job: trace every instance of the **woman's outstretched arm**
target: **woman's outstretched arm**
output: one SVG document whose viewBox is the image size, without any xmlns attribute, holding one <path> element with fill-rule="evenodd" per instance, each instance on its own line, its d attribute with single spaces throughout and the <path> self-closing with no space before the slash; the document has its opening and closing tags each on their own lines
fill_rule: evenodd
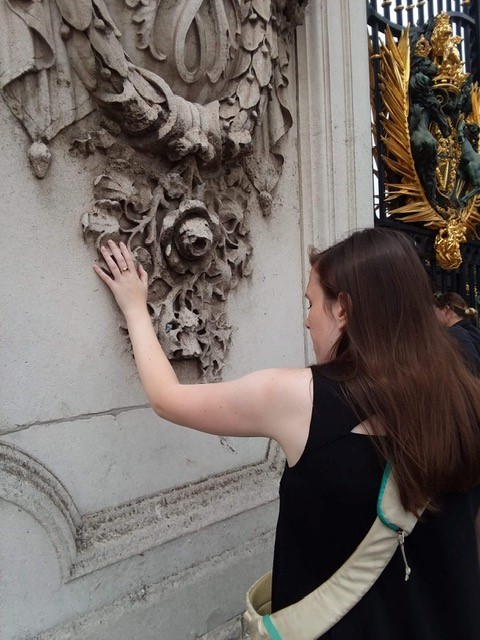
<svg viewBox="0 0 480 640">
<path fill-rule="evenodd" d="M 307 369 L 274 369 L 255 372 L 233 381 L 209 384 L 180 384 L 174 370 L 165 355 L 154 331 L 147 308 L 147 274 L 141 265 L 137 269 L 130 253 L 123 243 L 118 246 L 110 240 L 108 249 L 102 248 L 103 256 L 111 272 L 111 276 L 94 264 L 94 270 L 110 289 L 125 317 L 140 378 L 150 403 L 158 415 L 172 422 L 195 429 L 218 435 L 245 436 L 261 436 L 273 438 L 279 442 L 290 460 L 296 457 L 297 449 L 302 450 L 303 435 L 299 440 L 300 431 L 307 433 L 311 415 L 311 372 Z"/>
</svg>

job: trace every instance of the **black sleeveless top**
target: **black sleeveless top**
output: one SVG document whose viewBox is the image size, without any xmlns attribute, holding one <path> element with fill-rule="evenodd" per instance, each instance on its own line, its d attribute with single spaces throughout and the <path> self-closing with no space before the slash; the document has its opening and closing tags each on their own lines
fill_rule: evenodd
<svg viewBox="0 0 480 640">
<path fill-rule="evenodd" d="M 352 553 L 369 530 L 376 516 L 376 503 L 384 468 L 369 436 L 350 432 L 360 422 L 343 399 L 340 385 L 325 378 L 320 366 L 313 369 L 313 409 L 309 435 L 304 452 L 297 464 L 290 468 L 286 466 L 280 485 L 280 508 L 276 535 L 273 570 L 272 609 L 276 611 L 301 599 L 330 577 Z M 398 550 L 377 581 L 357 605 L 328 632 L 322 636 L 322 640 L 480 640 L 480 571 L 474 522 L 480 506 L 480 489 L 443 499 L 440 512 L 423 516 L 405 543 L 405 550 L 412 573 L 408 582 L 404 580 L 405 566 Z"/>
</svg>

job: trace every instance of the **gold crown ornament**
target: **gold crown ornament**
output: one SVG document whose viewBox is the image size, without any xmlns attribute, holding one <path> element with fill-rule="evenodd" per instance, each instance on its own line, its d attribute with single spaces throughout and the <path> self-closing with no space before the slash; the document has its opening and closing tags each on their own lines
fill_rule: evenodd
<svg viewBox="0 0 480 640">
<path fill-rule="evenodd" d="M 463 72 L 463 64 L 458 46 L 464 40 L 459 36 L 453 35 L 450 18 L 447 13 L 443 12 L 435 17 L 433 33 L 430 40 L 431 50 L 433 61 L 438 69 L 438 73 L 433 82 L 435 88 L 442 89 L 456 94 L 460 94 L 461 89 L 469 74 Z"/>
</svg>

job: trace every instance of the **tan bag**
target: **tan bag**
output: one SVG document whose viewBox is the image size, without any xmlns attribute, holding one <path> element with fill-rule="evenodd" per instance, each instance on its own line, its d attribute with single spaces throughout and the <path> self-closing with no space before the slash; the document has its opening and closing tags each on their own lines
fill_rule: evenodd
<svg viewBox="0 0 480 640">
<path fill-rule="evenodd" d="M 272 578 L 271 572 L 267 573 L 254 584 L 247 593 L 247 606 L 244 616 L 245 626 L 252 640 L 316 640 L 324 634 L 358 603 L 376 581 L 395 553 L 396 549 L 400 546 L 405 564 L 405 581 L 410 574 L 403 547 L 405 537 L 410 534 L 417 522 L 417 516 L 404 510 L 399 499 L 398 490 L 389 466 L 387 466 L 382 481 L 377 504 L 377 516 L 370 530 L 354 552 L 340 568 L 325 582 L 297 603 L 271 614 L 271 600 Z"/>
</svg>

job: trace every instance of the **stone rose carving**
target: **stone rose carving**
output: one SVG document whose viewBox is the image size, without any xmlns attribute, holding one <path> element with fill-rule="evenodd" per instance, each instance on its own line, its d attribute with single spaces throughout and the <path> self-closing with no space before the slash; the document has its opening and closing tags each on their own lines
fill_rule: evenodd
<svg viewBox="0 0 480 640">
<path fill-rule="evenodd" d="M 155 0 L 79 0 L 6 0 L 0 4 L 0 89 L 6 102 L 28 131 L 33 143 L 29 155 L 36 177 L 45 177 L 52 156 L 47 145 L 61 130 L 95 110 L 83 135 L 72 141 L 72 153 L 83 158 L 95 152 L 105 158 L 104 168 L 93 182 L 94 204 L 83 220 L 86 237 L 93 238 L 97 247 L 109 237 L 124 240 L 149 273 L 149 304 L 157 333 L 170 358 L 197 359 L 206 379 L 218 379 L 231 334 L 223 304 L 230 290 L 250 272 L 251 243 L 246 215 L 268 214 L 283 161 L 282 145 L 292 121 L 288 100 L 288 71 L 293 29 L 302 17 L 305 0 L 179 0 L 175 3 Z M 130 47 L 128 38 L 117 29 L 115 17 L 128 26 L 128 16 L 137 35 L 136 46 Z M 262 124 L 266 135 L 255 135 Z"/>
<path fill-rule="evenodd" d="M 231 336 L 231 329 L 227 321 L 223 306 L 230 290 L 238 285 L 240 278 L 251 275 L 250 258 L 252 249 L 245 213 L 254 206 L 256 196 L 246 175 L 238 166 L 221 173 L 215 172 L 204 182 L 199 182 L 195 159 L 189 158 L 175 165 L 175 171 L 165 172 L 162 168 L 146 170 L 139 162 L 140 154 L 133 154 L 129 148 L 116 143 L 114 155 L 94 184 L 95 205 L 83 218 L 85 237 L 94 239 L 97 247 L 109 238 L 125 241 L 138 262 L 142 264 L 149 274 L 149 306 L 156 330 L 169 359 L 196 359 L 205 378 L 214 380 L 219 377 Z M 85 145 L 72 145 L 75 153 L 84 153 Z M 93 134 L 90 141 L 99 139 Z"/>
<path fill-rule="evenodd" d="M 216 214 L 208 212 L 204 203 L 194 200 L 186 200 L 181 202 L 179 208 L 168 213 L 163 220 L 159 235 L 166 259 L 170 267 L 175 271 L 182 274 L 189 272 L 196 274 L 208 271 L 214 257 L 213 253 L 220 236 L 220 222 Z"/>
</svg>

